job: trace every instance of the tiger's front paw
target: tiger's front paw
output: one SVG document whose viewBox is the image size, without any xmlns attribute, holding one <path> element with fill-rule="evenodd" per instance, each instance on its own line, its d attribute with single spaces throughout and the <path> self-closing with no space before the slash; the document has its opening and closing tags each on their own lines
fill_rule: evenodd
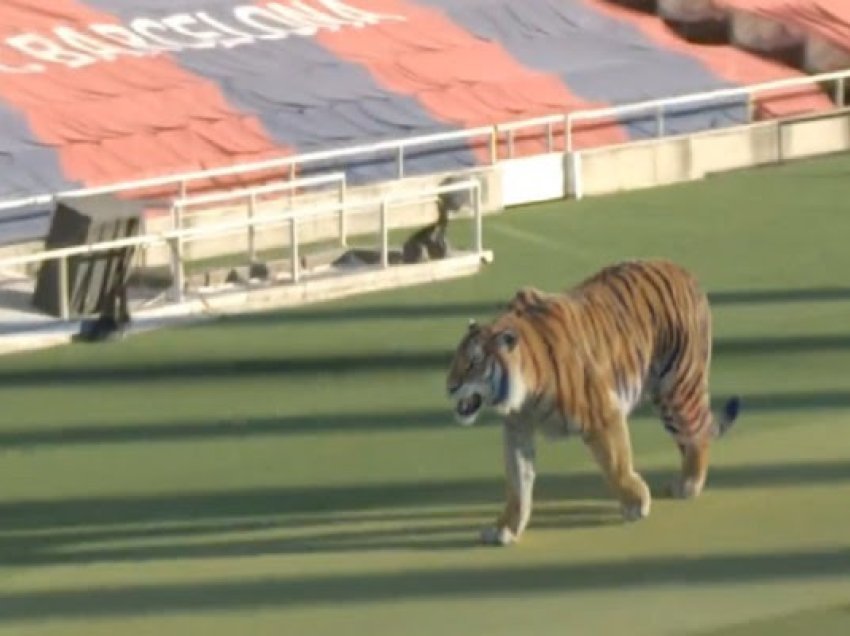
<svg viewBox="0 0 850 636">
<path fill-rule="evenodd" d="M 622 504 L 621 509 L 623 519 L 627 522 L 634 522 L 649 516 L 651 504 L 650 499 L 643 502 L 637 502 Z"/>
<path fill-rule="evenodd" d="M 639 520 L 649 516 L 651 507 L 652 496 L 649 488 L 643 479 L 639 476 L 635 474 L 632 482 L 626 490 L 625 487 L 621 493 L 621 510 L 623 518 L 626 522 L 631 522 Z"/>
<path fill-rule="evenodd" d="M 490 526 L 483 529 L 480 536 L 481 542 L 486 545 L 497 546 L 507 546 L 516 542 L 517 538 L 508 527 Z"/>
</svg>

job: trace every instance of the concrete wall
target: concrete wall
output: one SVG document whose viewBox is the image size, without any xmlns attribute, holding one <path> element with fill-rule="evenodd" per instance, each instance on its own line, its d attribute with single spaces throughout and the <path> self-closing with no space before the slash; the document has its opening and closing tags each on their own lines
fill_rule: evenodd
<svg viewBox="0 0 850 636">
<path fill-rule="evenodd" d="M 783 50 L 804 45 L 805 36 L 801 31 L 776 20 L 744 11 L 733 11 L 731 13 L 731 40 L 734 45 L 745 49 L 769 53 Z"/>
<path fill-rule="evenodd" d="M 804 62 L 804 68 L 807 72 L 815 74 L 847 69 L 850 65 L 850 53 L 827 40 L 816 35 L 809 34 L 806 39 Z"/>
<path fill-rule="evenodd" d="M 562 153 L 550 153 L 526 158 L 505 160 L 498 164 L 498 178 L 502 192 L 501 203 L 504 207 L 541 201 L 562 199 L 566 194 L 564 168 Z"/>
<path fill-rule="evenodd" d="M 841 151 L 850 150 L 850 111 L 844 109 L 830 115 L 766 122 L 685 136 L 665 138 L 572 153 L 565 156 L 567 195 L 574 198 L 656 186 L 704 178 L 708 174 Z"/>
<path fill-rule="evenodd" d="M 784 160 L 790 160 L 843 151 L 850 149 L 850 114 L 846 110 L 843 116 L 829 119 L 815 118 L 803 118 L 779 125 L 779 132 L 780 154 Z"/>
<path fill-rule="evenodd" d="M 707 20 L 717 20 L 722 19 L 726 16 L 724 12 L 716 8 L 712 0 L 657 0 L 657 14 L 666 19 L 683 22 L 699 22 Z"/>
</svg>

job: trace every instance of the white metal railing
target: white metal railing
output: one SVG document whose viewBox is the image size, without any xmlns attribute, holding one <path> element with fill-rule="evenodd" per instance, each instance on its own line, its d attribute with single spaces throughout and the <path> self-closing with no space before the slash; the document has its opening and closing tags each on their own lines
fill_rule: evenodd
<svg viewBox="0 0 850 636">
<path fill-rule="evenodd" d="M 471 179 L 404 195 L 386 195 L 382 197 L 348 204 L 344 202 L 300 212 L 289 210 L 285 212 L 252 217 L 198 227 L 175 229 L 160 233 L 151 233 L 138 236 L 50 250 L 0 259 L 0 270 L 53 260 L 59 263 L 59 303 L 62 320 L 68 320 L 70 316 L 69 277 L 68 260 L 73 257 L 91 255 L 112 250 L 167 245 L 172 254 L 173 300 L 180 303 L 184 298 L 185 271 L 183 259 L 177 248 L 179 242 L 220 235 L 250 227 L 269 227 L 288 224 L 290 237 L 290 278 L 295 284 L 301 280 L 298 228 L 300 222 L 323 216 L 337 215 L 341 206 L 347 214 L 376 208 L 379 214 L 381 262 L 383 268 L 389 267 L 389 211 L 392 206 L 426 201 L 444 193 L 467 191 L 471 192 L 473 224 L 473 250 L 476 255 L 484 253 L 481 192 L 479 180 Z"/>
<path fill-rule="evenodd" d="M 643 113 L 650 111 L 655 113 L 657 137 L 665 137 L 665 110 L 671 107 L 692 105 L 712 101 L 730 100 L 743 97 L 747 98 L 747 123 L 752 123 L 753 103 L 758 94 L 811 86 L 824 82 L 835 81 L 835 108 L 843 108 L 845 84 L 850 75 L 850 70 L 812 76 L 798 77 L 772 81 L 748 86 L 713 90 L 699 93 L 661 99 L 649 100 L 637 103 L 568 114 L 565 126 L 567 140 L 565 150 L 569 152 L 573 150 L 572 139 L 572 131 L 576 122 L 596 120 Z"/>
<path fill-rule="evenodd" d="M 286 156 L 269 160 L 95 187 L 70 190 L 58 193 L 48 193 L 0 202 L 0 210 L 36 205 L 50 204 L 58 198 L 76 198 L 101 194 L 173 186 L 180 196 L 187 196 L 191 183 L 212 178 L 234 176 L 279 169 L 288 171 L 288 178 L 293 179 L 298 168 L 325 161 L 385 153 L 394 155 L 396 166 L 396 177 L 405 177 L 405 159 L 411 148 L 432 147 L 454 141 L 468 142 L 477 137 L 487 139 L 490 164 L 498 162 L 498 150 L 500 141 L 504 135 L 507 158 L 512 157 L 515 136 L 521 131 L 544 126 L 546 130 L 546 152 L 556 151 L 555 128 L 562 127 L 564 137 L 563 150 L 572 151 L 576 123 L 654 111 L 656 115 L 656 129 L 659 136 L 665 135 L 665 109 L 671 106 L 692 104 L 713 100 L 745 97 L 751 105 L 755 96 L 767 92 L 815 86 L 824 83 L 835 83 L 835 106 L 844 107 L 844 90 L 850 74 L 848 70 L 809 76 L 797 77 L 740 87 L 716 90 L 597 109 L 579 111 L 473 128 L 296 155 Z M 748 118 L 752 117 L 752 108 L 748 108 Z"/>
<path fill-rule="evenodd" d="M 179 197 L 174 199 L 171 204 L 185 208 L 192 206 L 200 206 L 231 201 L 269 194 L 291 191 L 301 188 L 305 188 L 322 185 L 334 184 L 343 192 L 346 182 L 346 175 L 340 171 L 332 173 L 298 179 L 291 181 L 278 181 L 260 186 L 214 192 L 203 194 Z"/>
<path fill-rule="evenodd" d="M 185 218 L 189 208 L 231 202 L 245 202 L 248 220 L 255 216 L 259 197 L 286 192 L 293 194 L 297 189 L 301 189 L 331 184 L 335 184 L 337 188 L 337 199 L 339 206 L 339 223 L 341 238 L 341 244 L 345 246 L 346 236 L 346 226 L 344 210 L 346 195 L 346 176 L 342 171 L 328 174 L 287 181 L 280 181 L 260 186 L 188 196 L 177 197 L 172 202 L 171 210 L 172 222 L 172 229 L 177 230 L 183 229 Z M 256 254 L 256 227 L 250 223 L 247 227 L 248 257 L 253 260 Z M 183 240 L 177 240 L 178 257 L 183 258 Z"/>
<path fill-rule="evenodd" d="M 482 136 L 493 139 L 493 126 L 487 126 L 428 135 L 295 155 L 219 168 L 196 171 L 87 188 L 69 190 L 57 193 L 34 195 L 18 199 L 0 202 L 0 210 L 49 204 L 60 198 L 76 198 L 121 192 L 174 186 L 180 196 L 187 196 L 191 182 L 221 177 L 235 176 L 284 168 L 289 169 L 289 178 L 294 179 L 296 168 L 325 161 L 392 151 L 399 163 L 397 172 L 400 179 L 405 176 L 403 165 L 406 149 L 424 146 L 431 146 L 450 141 L 463 141 Z M 491 162 L 496 162 L 496 157 L 491 155 Z"/>
<path fill-rule="evenodd" d="M 845 70 L 811 76 L 796 77 L 739 87 L 720 89 L 672 97 L 656 99 L 608 107 L 547 116 L 500 124 L 496 128 L 499 133 L 506 133 L 509 156 L 513 143 L 513 137 L 517 131 L 533 127 L 545 126 L 547 130 L 547 150 L 554 151 L 555 126 L 561 126 L 565 139 L 563 150 L 570 152 L 574 150 L 574 133 L 577 123 L 617 118 L 630 115 L 653 113 L 656 121 L 656 137 L 666 136 L 665 118 L 670 107 L 691 105 L 713 101 L 730 100 L 743 97 L 747 98 L 748 123 L 752 123 L 753 103 L 759 94 L 813 86 L 821 83 L 835 82 L 835 108 L 843 108 L 846 82 L 850 77 L 850 70 Z"/>
</svg>

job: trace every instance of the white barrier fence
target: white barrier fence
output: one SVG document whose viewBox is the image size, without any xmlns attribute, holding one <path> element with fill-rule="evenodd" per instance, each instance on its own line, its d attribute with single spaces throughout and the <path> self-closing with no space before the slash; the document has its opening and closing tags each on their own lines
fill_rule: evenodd
<svg viewBox="0 0 850 636">
<path fill-rule="evenodd" d="M 167 245 L 172 253 L 173 301 L 181 303 L 184 299 L 185 273 L 180 246 L 183 242 L 213 236 L 218 236 L 247 229 L 288 225 L 290 250 L 290 281 L 297 284 L 301 279 L 298 228 L 300 222 L 330 215 L 349 215 L 353 213 L 377 212 L 380 228 L 380 264 L 382 268 L 389 268 L 389 251 L 390 209 L 394 206 L 430 200 L 441 194 L 468 190 L 471 194 L 473 225 L 473 252 L 480 256 L 484 253 L 482 220 L 481 187 L 477 180 L 467 180 L 424 190 L 414 194 L 389 196 L 348 204 L 344 202 L 306 211 L 287 211 L 283 213 L 253 216 L 233 221 L 190 228 L 181 228 L 164 232 L 45 251 L 0 260 L 0 270 L 53 260 L 59 263 L 59 303 L 62 320 L 70 319 L 69 275 L 68 260 L 73 257 L 86 256 L 118 249 Z"/>
<path fill-rule="evenodd" d="M 176 196 L 186 197 L 193 183 L 214 178 L 241 176 L 277 170 L 292 181 L 300 169 L 329 161 L 358 158 L 384 154 L 394 157 L 397 178 L 407 176 L 405 158 L 412 150 L 424 148 L 437 149 L 442 145 L 453 142 L 469 143 L 477 139 L 486 140 L 490 165 L 499 162 L 499 146 L 504 141 L 506 158 L 513 158 L 515 137 L 524 133 L 532 134 L 534 129 L 545 128 L 543 152 L 573 151 L 576 127 L 590 122 L 654 112 L 656 119 L 656 136 L 665 136 L 668 108 L 743 97 L 751 106 L 758 96 L 766 93 L 816 87 L 831 83 L 835 89 L 835 108 L 844 106 L 845 87 L 850 74 L 850 70 L 810 76 L 804 76 L 734 88 L 724 89 L 603 108 L 553 115 L 494 125 L 290 156 L 234 166 L 191 172 L 89 188 L 42 194 L 0 202 L 0 210 L 36 205 L 47 205 L 59 198 L 65 199 L 128 191 L 172 187 Z M 558 149 L 556 139 L 559 127 L 565 142 Z M 752 120 L 753 110 L 752 106 L 748 110 L 748 122 Z"/>
<path fill-rule="evenodd" d="M 248 220 L 255 218 L 258 201 L 261 197 L 285 193 L 290 193 L 290 206 L 293 202 L 292 197 L 297 190 L 332 184 L 336 186 L 339 220 L 340 242 L 345 246 L 346 238 L 346 222 L 345 207 L 347 182 L 345 173 L 338 172 L 288 181 L 276 182 L 266 185 L 191 196 L 179 197 L 173 200 L 171 210 L 173 230 L 182 230 L 188 213 L 193 208 L 204 206 L 241 203 L 245 205 Z M 256 253 L 256 225 L 248 224 L 246 228 L 249 260 L 254 260 Z M 183 260 L 183 240 L 177 240 L 178 257 Z M 233 232 L 241 231 L 241 228 Z"/>
</svg>

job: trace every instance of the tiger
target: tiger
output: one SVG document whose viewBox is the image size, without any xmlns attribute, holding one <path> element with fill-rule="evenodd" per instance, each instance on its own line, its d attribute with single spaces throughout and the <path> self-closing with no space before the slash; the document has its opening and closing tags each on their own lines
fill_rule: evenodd
<svg viewBox="0 0 850 636">
<path fill-rule="evenodd" d="M 458 423 L 471 426 L 485 406 L 501 414 L 506 488 L 506 505 L 494 524 L 483 529 L 480 539 L 486 544 L 507 545 L 518 542 L 530 522 L 535 476 L 535 433 L 554 439 L 580 434 L 618 500 L 624 521 L 635 521 L 649 516 L 652 500 L 649 487 L 635 468 L 627 419 L 638 404 L 649 397 L 680 453 L 681 469 L 668 490 L 675 498 L 692 498 L 701 494 L 707 478 L 710 442 L 726 433 L 739 414 L 740 398 L 733 395 L 718 414 L 711 411 L 709 389 L 712 329 L 709 301 L 694 275 L 673 261 L 656 259 L 625 261 L 606 266 L 569 290 L 552 294 L 533 287 L 519 288 L 502 313 L 486 325 L 471 320 L 455 351 L 445 383 Z"/>
</svg>

